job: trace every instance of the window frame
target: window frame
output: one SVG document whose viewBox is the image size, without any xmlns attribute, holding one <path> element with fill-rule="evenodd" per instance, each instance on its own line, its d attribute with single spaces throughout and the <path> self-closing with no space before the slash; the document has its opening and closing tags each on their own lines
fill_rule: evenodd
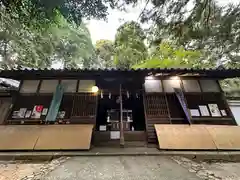
<svg viewBox="0 0 240 180">
<path fill-rule="evenodd" d="M 19 88 L 19 93 L 22 94 L 34 94 L 38 92 L 39 87 L 41 83 L 41 80 L 22 80 Z M 37 89 L 34 91 L 27 92 L 24 90 L 25 91 L 21 90 L 24 88 L 24 82 L 26 82 L 27 81 L 36 81 L 37 82 L 36 87 L 33 87 Z"/>
<path fill-rule="evenodd" d="M 160 79 L 145 79 L 144 84 L 144 89 L 146 93 L 163 93 L 164 92 L 163 83 L 162 85 L 162 80 Z M 159 91 L 146 91 L 147 89 L 145 85 L 146 81 L 158 81 L 159 83 L 158 82 L 159 87 L 158 85 L 159 88 Z"/>
<path fill-rule="evenodd" d="M 53 94 L 55 92 L 57 85 L 61 82 L 57 79 L 43 79 L 42 81 L 41 79 L 41 84 L 40 84 L 38 93 L 41 94 Z M 42 86 L 45 80 L 45 82 L 48 81 L 53 81 L 57 82 L 55 88 L 52 89 L 54 90 L 48 91 L 44 91 L 46 90 L 42 91 L 41 90 Z"/>
</svg>

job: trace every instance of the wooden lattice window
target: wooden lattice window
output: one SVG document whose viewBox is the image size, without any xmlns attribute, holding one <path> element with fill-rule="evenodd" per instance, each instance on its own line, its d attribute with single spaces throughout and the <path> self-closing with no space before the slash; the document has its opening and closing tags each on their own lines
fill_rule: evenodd
<svg viewBox="0 0 240 180">
<path fill-rule="evenodd" d="M 146 114 L 148 118 L 153 118 L 164 117 L 168 117 L 168 111 L 166 101 L 166 99 L 164 95 L 151 95 L 149 94 L 145 96 L 145 104 Z"/>
<path fill-rule="evenodd" d="M 94 118 L 96 115 L 96 108 L 97 96 L 91 93 L 83 93 L 81 94 L 76 94 L 74 97 L 73 108 L 71 117 L 77 117 Z"/>
</svg>

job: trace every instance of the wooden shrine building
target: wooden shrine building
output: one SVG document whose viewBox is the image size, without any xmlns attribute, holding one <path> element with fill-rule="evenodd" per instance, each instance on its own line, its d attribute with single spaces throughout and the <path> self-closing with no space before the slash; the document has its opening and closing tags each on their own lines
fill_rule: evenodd
<svg viewBox="0 0 240 180">
<path fill-rule="evenodd" d="M 64 69 L 60 70 L 48 69 L 17 69 L 0 71 L 0 77 L 18 80 L 20 84 L 19 89 L 0 94 L 1 107 L 7 101 L 8 111 L 5 106 L 0 108 L 1 114 L 0 139 L 0 150 L 44 150 L 89 149 L 91 144 L 96 145 L 110 145 L 115 143 L 125 145 L 131 142 L 142 144 L 159 144 L 160 148 L 167 149 L 240 149 L 240 143 L 237 139 L 240 134 L 240 130 L 237 125 L 218 81 L 227 78 L 240 77 L 240 69 L 172 69 L 139 69 L 135 70 L 105 69 Z M 221 146 L 223 144 L 229 144 L 229 140 L 231 145 Z M 218 142 L 223 140 L 227 142 Z"/>
</svg>

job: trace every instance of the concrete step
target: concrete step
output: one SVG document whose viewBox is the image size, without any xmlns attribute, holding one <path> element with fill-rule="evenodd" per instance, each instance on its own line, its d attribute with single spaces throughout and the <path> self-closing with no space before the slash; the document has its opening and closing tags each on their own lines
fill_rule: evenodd
<svg viewBox="0 0 240 180">
<path fill-rule="evenodd" d="M 31 152 L 0 152 L 0 161 L 15 161 L 19 160 L 30 161 L 50 161 L 53 159 L 58 158 L 64 156 L 70 157 L 81 156 L 182 156 L 191 159 L 195 161 L 207 161 L 220 160 L 234 162 L 240 162 L 240 151 L 167 151 L 159 150 L 156 148 L 139 147 L 129 148 L 111 148 L 95 147 L 88 151 L 41 151 L 35 152 L 37 151 Z"/>
<path fill-rule="evenodd" d="M 112 140 L 110 141 L 95 142 L 94 144 L 94 147 L 119 147 L 120 145 L 120 140 Z M 147 147 L 147 142 L 145 141 L 125 141 L 125 143 L 124 147 Z"/>
<path fill-rule="evenodd" d="M 0 160 L 4 161 L 15 161 L 19 160 L 32 161 L 47 161 L 64 156 L 70 157 L 79 156 L 181 156 L 198 161 L 204 161 L 221 160 L 233 162 L 240 162 L 240 151 L 169 151 L 159 150 L 156 148 L 139 147 L 129 148 L 113 148 L 95 147 L 88 151 L 49 151 L 17 152 L 0 152 Z"/>
</svg>

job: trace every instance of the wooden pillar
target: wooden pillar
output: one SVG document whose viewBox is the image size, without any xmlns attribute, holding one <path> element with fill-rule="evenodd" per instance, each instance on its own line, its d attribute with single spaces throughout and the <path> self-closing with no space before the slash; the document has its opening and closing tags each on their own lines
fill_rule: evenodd
<svg viewBox="0 0 240 180">
<path fill-rule="evenodd" d="M 124 140 L 124 135 L 123 120 L 123 116 L 122 109 L 123 111 L 122 98 L 122 87 L 120 83 L 120 90 L 119 91 L 120 95 L 119 93 L 120 105 L 120 146 L 123 147 L 124 147 L 124 143 L 125 145 Z"/>
</svg>

